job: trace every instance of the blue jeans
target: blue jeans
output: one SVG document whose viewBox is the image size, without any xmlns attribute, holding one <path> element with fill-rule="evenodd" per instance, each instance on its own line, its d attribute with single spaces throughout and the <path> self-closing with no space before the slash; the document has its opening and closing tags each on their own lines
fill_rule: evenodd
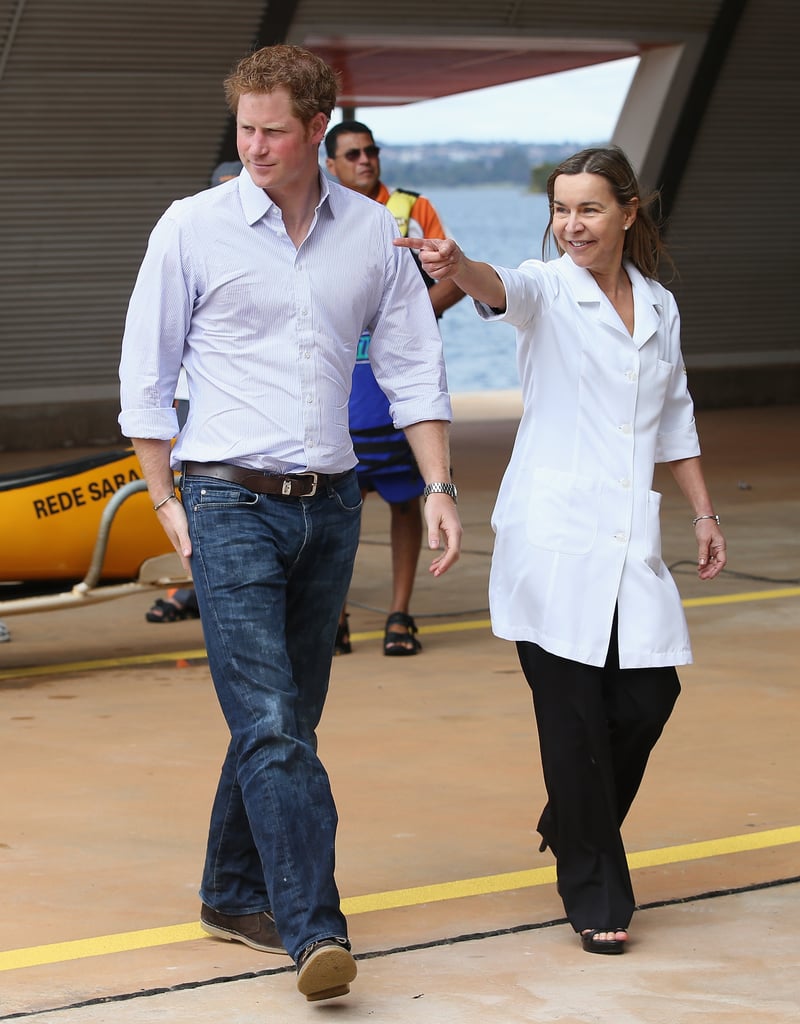
<svg viewBox="0 0 800 1024">
<path fill-rule="evenodd" d="M 271 910 L 288 953 L 295 959 L 307 945 L 322 938 L 348 935 L 334 878 L 337 814 L 327 774 L 317 755 L 316 731 L 326 698 L 338 620 L 349 587 L 359 534 L 361 499 L 354 471 L 308 499 L 256 494 L 237 484 L 199 476 L 184 477 L 182 494 L 193 547 L 192 568 L 212 678 L 231 736 L 212 810 L 206 858 L 200 895 L 204 903 L 222 913 L 239 915 Z"/>
</svg>

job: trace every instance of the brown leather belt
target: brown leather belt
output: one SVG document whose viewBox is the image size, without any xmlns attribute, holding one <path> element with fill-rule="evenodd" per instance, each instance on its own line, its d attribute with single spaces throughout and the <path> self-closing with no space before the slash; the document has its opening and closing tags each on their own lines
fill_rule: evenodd
<svg viewBox="0 0 800 1024">
<path fill-rule="evenodd" d="M 278 475 L 221 462 L 206 463 L 184 462 L 183 467 L 185 475 L 210 477 L 240 484 L 255 493 L 280 495 L 287 497 L 313 497 L 317 492 L 318 488 L 342 479 L 352 471 L 334 474 L 313 473 Z"/>
</svg>

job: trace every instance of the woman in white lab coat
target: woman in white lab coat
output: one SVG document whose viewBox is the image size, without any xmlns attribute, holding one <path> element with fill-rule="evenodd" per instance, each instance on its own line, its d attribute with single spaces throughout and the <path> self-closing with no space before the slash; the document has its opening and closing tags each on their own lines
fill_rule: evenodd
<svg viewBox="0 0 800 1024">
<path fill-rule="evenodd" d="M 497 537 L 489 585 L 493 632 L 517 643 L 521 665 L 533 694 L 548 801 L 537 828 L 556 856 L 559 890 L 569 920 L 589 953 L 623 953 L 635 902 L 619 828 L 638 789 L 650 753 L 669 716 L 680 689 L 675 666 L 692 661 L 688 633 L 677 589 L 660 555 L 659 494 L 651 489 L 655 462 L 668 463 L 692 510 L 700 579 L 713 579 L 726 564 L 725 542 L 704 481 L 694 417 L 680 348 L 679 315 L 673 296 L 655 280 L 664 246 L 623 151 L 613 147 L 583 151 L 561 163 L 547 184 L 551 215 L 544 243 L 553 238 L 562 257 L 550 262 L 526 261 L 516 271 L 469 260 L 452 240 L 400 240 L 419 249 L 423 267 L 434 279 L 450 278 L 475 299 L 479 315 L 515 325 L 524 411 L 491 521 Z"/>
</svg>

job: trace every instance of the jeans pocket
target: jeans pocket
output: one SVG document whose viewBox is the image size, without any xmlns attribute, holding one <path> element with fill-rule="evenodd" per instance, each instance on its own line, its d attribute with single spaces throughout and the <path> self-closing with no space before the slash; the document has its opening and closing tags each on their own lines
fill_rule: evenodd
<svg viewBox="0 0 800 1024">
<path fill-rule="evenodd" d="M 217 509 L 230 509 L 239 506 L 255 506 L 258 502 L 260 496 L 240 485 L 213 481 L 209 480 L 199 484 L 193 484 L 189 490 L 189 499 L 193 510 L 197 511 Z"/>
<path fill-rule="evenodd" d="M 356 474 L 354 473 L 340 483 L 332 487 L 332 496 L 342 510 L 347 513 L 355 514 L 359 513 L 363 505 L 363 501 L 358 483 Z"/>
</svg>

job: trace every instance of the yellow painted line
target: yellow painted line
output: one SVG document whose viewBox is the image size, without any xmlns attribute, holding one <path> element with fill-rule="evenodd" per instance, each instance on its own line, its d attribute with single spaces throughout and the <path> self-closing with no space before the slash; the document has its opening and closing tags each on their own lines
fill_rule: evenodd
<svg viewBox="0 0 800 1024">
<path fill-rule="evenodd" d="M 453 622 L 434 625 L 427 625 L 419 627 L 419 635 L 443 634 L 485 629 L 490 628 L 491 624 L 489 619 L 480 620 Z M 351 639 L 355 641 L 382 639 L 384 635 L 384 629 L 372 631 L 353 633 Z"/>
<path fill-rule="evenodd" d="M 198 924 L 191 924 L 156 928 L 51 944 L 0 953 L 0 971 L 44 965 L 165 945 L 207 937 Z"/>
<path fill-rule="evenodd" d="M 350 915 L 415 906 L 430 903 L 510 891 L 554 883 L 556 879 L 555 866 L 434 884 L 342 899 L 342 912 Z"/>
<path fill-rule="evenodd" d="M 418 906 L 430 903 L 524 889 L 555 882 L 555 867 L 526 870 L 345 898 L 342 902 L 342 911 L 349 916 L 377 911 Z M 110 935 L 0 952 L 0 971 L 5 971 L 208 938 L 198 922 Z M 768 848 L 800 842 L 800 825 L 728 837 L 630 854 L 628 860 L 633 869 L 701 859 Z"/>
<path fill-rule="evenodd" d="M 501 874 L 350 898 L 341 901 L 344 913 L 354 914 L 404 907 L 465 897 L 518 890 L 556 882 L 555 866 Z M 800 826 L 784 828 L 629 854 L 628 859 L 631 868 L 647 867 L 693 860 L 800 842 Z"/>
<path fill-rule="evenodd" d="M 685 599 L 682 603 L 685 608 L 694 607 L 729 604 L 800 596 L 800 588 L 778 589 L 708 597 Z"/>
<path fill-rule="evenodd" d="M 167 663 L 172 661 L 206 659 L 206 648 L 198 648 L 188 651 L 136 655 L 69 663 L 54 664 L 7 669 L 0 671 L 0 680 L 24 678 L 49 675 L 59 675 L 68 673 L 101 669 L 109 669 L 161 663 Z"/>
<path fill-rule="evenodd" d="M 20 679 L 93 670 L 129 667 L 183 660 L 202 660 L 207 657 L 204 647 L 192 650 L 94 660 L 90 661 L 4 669 L 0 671 L 0 681 L 7 679 Z M 681 602 L 686 608 L 733 604 L 800 596 L 800 587 L 685 599 Z M 440 634 L 470 631 L 491 628 L 490 619 L 484 619 L 422 626 L 419 634 Z M 355 641 L 382 639 L 384 630 L 372 631 L 355 633 L 351 637 Z"/>
<path fill-rule="evenodd" d="M 745 852 L 800 842 L 800 825 L 727 837 L 630 854 L 628 860 L 631 868 L 649 867 L 692 860 L 699 860 L 722 855 Z"/>
</svg>

